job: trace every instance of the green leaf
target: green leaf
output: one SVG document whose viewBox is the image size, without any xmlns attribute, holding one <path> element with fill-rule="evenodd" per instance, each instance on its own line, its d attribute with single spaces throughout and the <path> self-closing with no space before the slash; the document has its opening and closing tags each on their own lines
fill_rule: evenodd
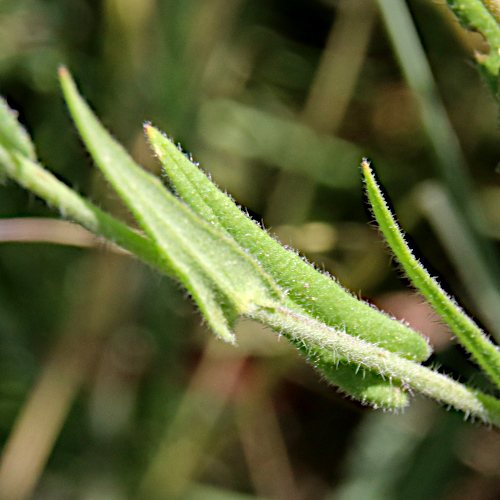
<svg viewBox="0 0 500 500">
<path fill-rule="evenodd" d="M 80 96 L 72 79 L 66 69 L 60 69 L 60 76 L 62 88 L 72 116 L 86 145 L 100 169 L 138 220 L 141 227 L 162 252 L 163 256 L 179 281 L 185 285 L 210 325 L 219 336 L 227 341 L 235 342 L 231 329 L 238 316 L 252 311 L 256 304 L 271 305 L 280 300 L 281 292 L 272 280 L 251 257 L 247 254 L 230 238 L 199 217 L 167 190 L 158 178 L 148 173 L 135 163 L 122 146 L 115 141 L 99 122 L 86 103 Z"/>
<path fill-rule="evenodd" d="M 482 3 L 487 9 L 498 24 L 500 24 L 500 5 L 498 1 L 499 0 L 481 0 Z"/>
<path fill-rule="evenodd" d="M 178 194 L 190 205 L 192 209 L 211 223 L 221 227 L 231 235 L 235 241 L 250 252 L 283 289 L 287 290 L 290 299 L 313 317 L 336 329 L 341 330 L 387 349 L 409 359 L 420 361 L 427 359 L 430 353 L 429 346 L 423 337 L 409 328 L 354 297 L 330 276 L 319 272 L 295 253 L 284 248 L 244 214 L 230 198 L 223 193 L 166 137 L 153 127 L 148 125 L 146 131 L 153 147 Z"/>
<path fill-rule="evenodd" d="M 146 125 L 145 129 L 150 141 L 162 164 L 169 179 L 179 195 L 201 216 L 213 225 L 228 233 L 242 246 L 248 249 L 277 282 L 287 290 L 286 305 L 289 309 L 302 314 L 308 314 L 321 321 L 414 360 L 425 360 L 429 354 L 429 346 L 421 336 L 404 325 L 393 320 L 353 297 L 329 276 L 320 273 L 294 253 L 285 249 L 256 224 L 243 214 L 230 198 L 223 193 L 163 134 L 150 125 Z M 289 337 L 330 383 L 357 400 L 371 404 L 376 407 L 399 408 L 406 406 L 408 397 L 400 388 L 376 374 L 366 371 L 366 375 L 358 373 L 359 365 L 347 363 L 345 359 L 339 358 L 334 361 L 328 355 L 328 363 L 318 363 L 324 353 Z"/>
<path fill-rule="evenodd" d="M 454 300 L 450 298 L 435 280 L 415 257 L 408 246 L 398 225 L 387 205 L 368 161 L 364 160 L 362 164 L 362 170 L 368 195 L 374 215 L 387 243 L 413 284 L 421 293 L 450 327 L 462 346 L 472 355 L 475 360 L 489 375 L 496 385 L 500 388 L 500 353 L 498 349 L 486 336 L 470 317 L 466 315 Z"/>
</svg>

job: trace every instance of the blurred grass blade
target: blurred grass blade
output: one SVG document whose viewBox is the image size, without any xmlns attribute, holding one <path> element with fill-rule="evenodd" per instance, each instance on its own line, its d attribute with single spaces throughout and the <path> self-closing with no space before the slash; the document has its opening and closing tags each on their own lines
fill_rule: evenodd
<svg viewBox="0 0 500 500">
<path fill-rule="evenodd" d="M 204 141 L 214 148 L 219 150 L 230 156 L 241 157 L 249 160 L 268 163 L 286 171 L 305 176 L 312 181 L 337 189 L 357 189 L 359 178 L 355 169 L 345 168 L 345 165 L 354 165 L 359 163 L 359 159 L 363 154 L 363 149 L 354 143 L 334 136 L 319 133 L 304 123 L 278 116 L 268 111 L 260 110 L 230 99 L 216 98 L 203 102 L 199 114 L 199 129 Z M 387 171 L 391 168 L 390 162 L 385 161 Z M 378 158 L 378 162 L 383 166 L 383 158 Z"/>
<path fill-rule="evenodd" d="M 215 229 L 172 195 L 163 185 L 158 178 L 148 173 L 135 163 L 125 150 L 107 132 L 78 93 L 76 86 L 66 70 L 60 69 L 61 83 L 69 109 L 84 141 L 99 167 L 135 216 L 143 229 L 162 252 L 179 281 L 186 286 L 210 325 L 221 338 L 233 342 L 235 337 L 230 330 L 238 315 L 250 312 L 255 304 L 266 305 L 275 304 L 280 295 L 279 289 L 254 260 L 237 246 L 234 241 Z"/>
<path fill-rule="evenodd" d="M 362 170 L 367 192 L 374 215 L 386 241 L 415 287 L 419 290 L 436 311 L 450 327 L 462 346 L 469 352 L 482 369 L 486 371 L 497 386 L 500 387 L 500 353 L 497 348 L 474 322 L 446 293 L 415 257 L 408 246 L 398 225 L 390 211 L 384 199 L 368 161 L 364 160 L 362 164 Z"/>
<path fill-rule="evenodd" d="M 4 99 L 0 96 L 0 145 L 4 147 L 6 151 L 17 151 L 26 157 L 32 160 L 36 159 L 35 149 L 28 134 L 18 121 L 16 112 L 9 107 Z"/>
</svg>

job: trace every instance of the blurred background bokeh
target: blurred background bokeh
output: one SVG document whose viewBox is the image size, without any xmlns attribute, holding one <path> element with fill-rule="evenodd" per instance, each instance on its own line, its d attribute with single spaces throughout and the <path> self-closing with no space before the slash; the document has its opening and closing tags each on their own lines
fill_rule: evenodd
<svg viewBox="0 0 500 500">
<path fill-rule="evenodd" d="M 66 65 L 102 121 L 144 167 L 159 173 L 159 167 L 144 138 L 141 125 L 148 120 L 175 138 L 216 182 L 280 239 L 338 278 L 348 288 L 430 336 L 436 350 L 429 363 L 486 391 L 488 384 L 397 271 L 366 211 L 358 167 L 362 156 L 370 157 L 415 251 L 458 299 L 498 340 L 500 307 L 497 244 L 500 237 L 499 110 L 473 65 L 473 53 L 487 50 L 480 35 L 463 31 L 442 0 L 168 0 L 0 0 L 0 90 L 35 140 L 39 159 L 60 178 L 116 216 L 129 220 L 126 210 L 96 172 L 69 119 L 58 88 L 57 66 Z M 361 407 L 329 387 L 284 340 L 248 321 L 237 325 L 238 348 L 216 341 L 180 287 L 130 258 L 111 251 L 65 222 L 39 199 L 8 181 L 0 192 L 0 499 L 156 500 L 171 499 L 206 500 L 272 499 L 295 500 L 500 499 L 500 437 L 497 431 L 464 421 L 464 417 L 417 396 L 406 411 L 396 415 Z"/>
</svg>

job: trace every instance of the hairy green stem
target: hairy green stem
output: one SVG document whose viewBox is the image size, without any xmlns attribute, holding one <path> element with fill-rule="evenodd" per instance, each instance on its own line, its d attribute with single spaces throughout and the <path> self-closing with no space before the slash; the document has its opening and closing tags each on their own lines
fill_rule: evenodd
<svg viewBox="0 0 500 500">
<path fill-rule="evenodd" d="M 479 365 L 485 370 L 496 385 L 500 388 L 500 353 L 498 349 L 486 336 L 470 317 L 466 315 L 453 299 L 452 300 L 416 258 L 408 246 L 398 225 L 387 205 L 379 187 L 369 163 L 365 160 L 362 164 L 362 170 L 369 199 L 376 219 L 385 239 L 409 278 L 415 286 L 424 296 L 437 312 L 450 327 L 463 347 L 470 353 Z"/>
<path fill-rule="evenodd" d="M 147 239 L 130 229 L 127 225 L 111 216 L 80 196 L 39 164 L 16 152 L 9 154 L 0 145 L 0 158 L 2 170 L 11 178 L 27 189 L 43 199 L 50 205 L 57 207 L 65 218 L 75 221 L 93 233 L 101 236 L 127 250 L 149 265 L 160 270 L 168 275 L 172 275 L 171 270 L 161 257 L 154 244 Z"/>
<path fill-rule="evenodd" d="M 333 364 L 340 358 L 346 359 L 351 363 L 357 363 L 360 368 L 377 372 L 395 383 L 400 383 L 403 389 L 414 390 L 455 408 L 464 413 L 466 417 L 476 418 L 500 426 L 500 405 L 497 400 L 480 392 L 468 388 L 464 385 L 444 375 L 359 339 L 333 329 L 308 317 L 283 308 L 270 309 L 266 308 L 257 308 L 250 317 L 270 327 L 286 336 L 295 343 L 300 343 L 313 354 L 315 349 L 330 355 L 330 360 Z M 323 362 L 324 358 L 317 361 Z"/>
<path fill-rule="evenodd" d="M 406 1 L 402 0 L 377 0 L 380 8 L 381 14 L 405 79 L 419 106 L 423 125 L 437 161 L 436 165 L 458 208 L 463 221 L 464 235 L 473 248 L 477 263 L 482 271 L 474 279 L 491 298 L 499 296 L 500 282 L 500 269 L 495 248 L 481 230 L 485 218 L 473 192 L 473 184 L 469 169 L 457 135 L 451 123 L 436 83 L 426 54 Z M 448 2 L 464 26 L 481 31 L 490 44 L 489 55 L 476 55 L 478 67 L 490 86 L 494 95 L 498 93 L 498 72 L 500 65 L 500 28 L 480 0 L 454 0 Z M 494 318 L 490 325 L 490 331 L 500 341 L 500 301 L 490 310 L 490 315 Z"/>
</svg>

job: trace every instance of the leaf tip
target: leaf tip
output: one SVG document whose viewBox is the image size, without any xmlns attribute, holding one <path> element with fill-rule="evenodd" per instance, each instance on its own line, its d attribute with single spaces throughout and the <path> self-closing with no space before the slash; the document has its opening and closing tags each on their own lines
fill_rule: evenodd
<svg viewBox="0 0 500 500">
<path fill-rule="evenodd" d="M 155 127 L 149 122 L 145 122 L 143 126 L 144 131 L 153 147 L 156 149 L 157 144 L 156 143 L 160 136 L 164 136 L 164 134 Z"/>
<path fill-rule="evenodd" d="M 58 71 L 58 75 L 60 79 L 66 79 L 69 77 L 69 73 L 68 69 L 64 66 L 59 66 Z"/>
<path fill-rule="evenodd" d="M 371 165 L 370 161 L 366 158 L 363 158 L 361 164 L 361 166 L 362 172 L 365 178 L 369 176 L 372 172 Z"/>
<path fill-rule="evenodd" d="M 64 96 L 66 101 L 69 107 L 69 99 L 75 97 L 71 94 L 78 93 L 76 85 L 73 79 L 69 70 L 64 66 L 60 66 L 58 69 L 58 76 L 60 85 L 63 91 Z"/>
</svg>

